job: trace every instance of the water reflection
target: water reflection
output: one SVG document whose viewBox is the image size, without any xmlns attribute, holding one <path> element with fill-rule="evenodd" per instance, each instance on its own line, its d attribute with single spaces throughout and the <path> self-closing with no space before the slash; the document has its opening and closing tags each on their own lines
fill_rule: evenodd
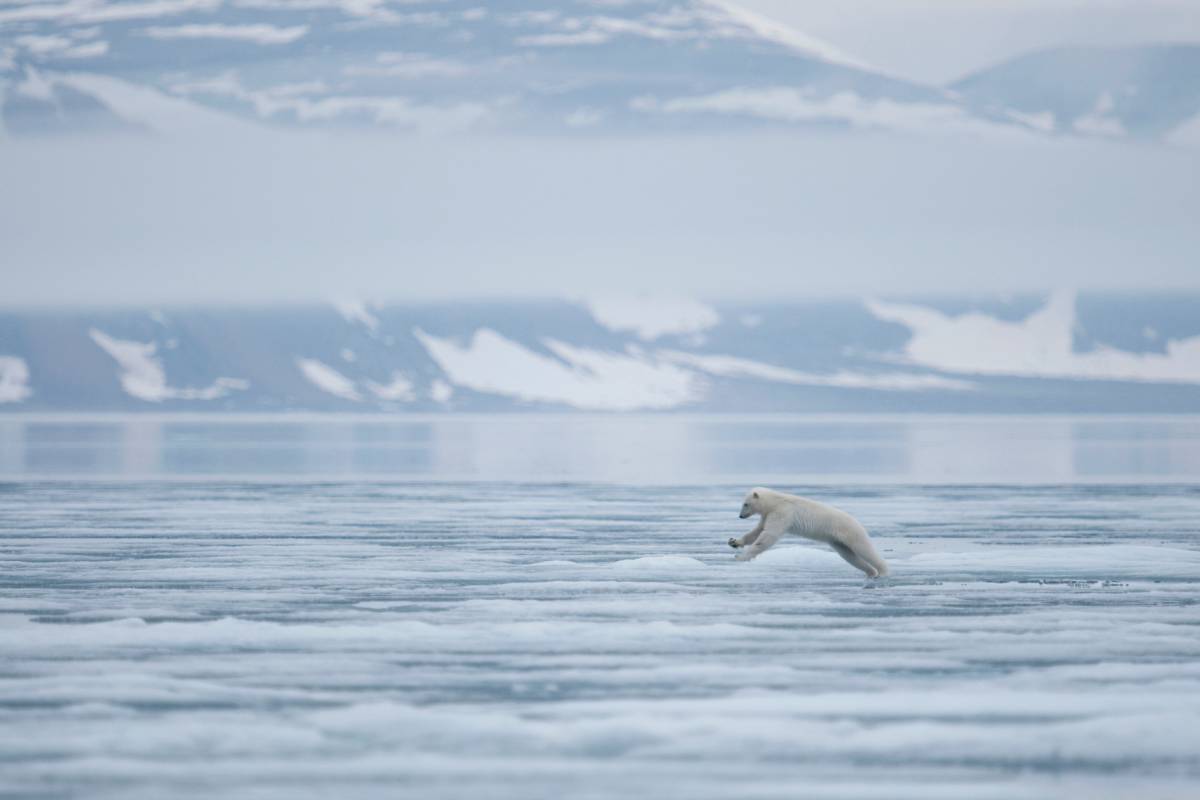
<svg viewBox="0 0 1200 800">
<path fill-rule="evenodd" d="M 1200 478 L 1200 417 L 1100 418 L 1044 417 L 751 417 L 500 415 L 486 416 L 248 418 L 244 417 L 182 418 L 139 416 L 83 419 L 0 417 L 0 477 L 86 477 L 337 478 L 685 483 L 718 480 L 794 484 L 830 482 L 1005 483 L 1163 480 L 1192 482 Z"/>
</svg>

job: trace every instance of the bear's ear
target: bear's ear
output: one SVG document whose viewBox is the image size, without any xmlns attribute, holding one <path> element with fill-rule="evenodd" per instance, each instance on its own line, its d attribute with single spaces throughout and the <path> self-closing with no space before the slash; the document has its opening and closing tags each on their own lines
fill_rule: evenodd
<svg viewBox="0 0 1200 800">
<path fill-rule="evenodd" d="M 753 492 L 752 494 L 753 498 L 757 499 L 759 498 L 759 494 L 757 492 Z"/>
</svg>

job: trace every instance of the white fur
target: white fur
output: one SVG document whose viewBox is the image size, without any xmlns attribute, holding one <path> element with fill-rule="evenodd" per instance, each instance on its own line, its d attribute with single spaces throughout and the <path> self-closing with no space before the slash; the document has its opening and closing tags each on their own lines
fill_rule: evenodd
<svg viewBox="0 0 1200 800">
<path fill-rule="evenodd" d="M 741 519 L 760 514 L 760 521 L 756 528 L 739 539 L 730 539 L 729 544 L 735 548 L 745 548 L 736 556 L 739 561 L 751 560 L 772 546 L 786 534 L 798 535 L 828 544 L 845 560 L 872 578 L 888 575 L 888 566 L 876 549 L 863 526 L 850 515 L 838 509 L 806 498 L 758 487 L 748 493 L 742 506 Z"/>
</svg>

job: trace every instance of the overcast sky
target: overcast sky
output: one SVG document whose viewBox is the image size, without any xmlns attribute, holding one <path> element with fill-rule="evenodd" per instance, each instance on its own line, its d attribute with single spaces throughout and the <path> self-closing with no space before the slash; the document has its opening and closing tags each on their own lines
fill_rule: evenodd
<svg viewBox="0 0 1200 800">
<path fill-rule="evenodd" d="M 1128 44 L 1155 41 L 1200 41 L 1200 0 L 836 0 L 738 0 L 739 4 L 831 42 L 849 54 L 898 75 L 936 83 L 944 83 L 1015 54 L 1056 44 Z"/>
</svg>

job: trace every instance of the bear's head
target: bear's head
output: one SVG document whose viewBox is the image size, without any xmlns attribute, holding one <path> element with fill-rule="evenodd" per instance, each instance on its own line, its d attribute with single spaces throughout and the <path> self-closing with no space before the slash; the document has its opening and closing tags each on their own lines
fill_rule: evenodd
<svg viewBox="0 0 1200 800">
<path fill-rule="evenodd" d="M 741 508 L 739 518 L 744 519 L 756 514 L 762 514 L 764 510 L 763 505 L 763 496 L 766 491 L 760 487 L 753 489 L 746 495 Z"/>
</svg>

